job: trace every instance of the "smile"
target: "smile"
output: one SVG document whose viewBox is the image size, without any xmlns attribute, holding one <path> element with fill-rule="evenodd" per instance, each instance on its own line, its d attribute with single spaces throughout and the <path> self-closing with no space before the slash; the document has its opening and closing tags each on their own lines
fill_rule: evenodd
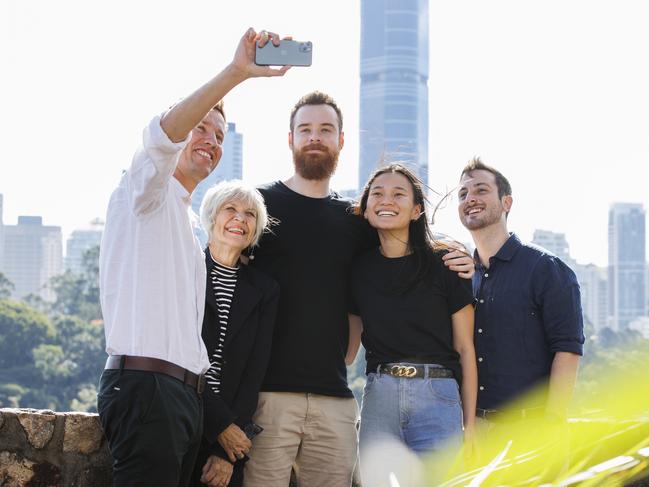
<svg viewBox="0 0 649 487">
<path fill-rule="evenodd" d="M 213 156 L 209 153 L 206 151 L 201 149 L 197 149 L 195 152 L 202 157 L 207 159 L 211 161 L 213 160 Z"/>
</svg>

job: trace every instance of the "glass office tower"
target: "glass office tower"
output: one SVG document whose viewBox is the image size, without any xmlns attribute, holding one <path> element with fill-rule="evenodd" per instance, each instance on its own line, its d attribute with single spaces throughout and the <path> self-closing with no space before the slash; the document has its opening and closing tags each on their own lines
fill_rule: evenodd
<svg viewBox="0 0 649 487">
<path fill-rule="evenodd" d="M 418 174 L 424 182 L 428 183 L 428 24 L 428 0 L 361 0 L 360 107 L 360 140 L 359 189 L 363 186 L 374 169 L 384 163 L 400 161 L 405 163 Z"/>
</svg>

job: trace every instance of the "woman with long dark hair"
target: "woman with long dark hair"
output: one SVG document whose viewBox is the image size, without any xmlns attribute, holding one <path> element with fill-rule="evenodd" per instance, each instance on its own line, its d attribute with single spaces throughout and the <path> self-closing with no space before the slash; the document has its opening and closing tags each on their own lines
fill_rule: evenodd
<svg viewBox="0 0 649 487">
<path fill-rule="evenodd" d="M 358 316 L 351 319 L 362 332 L 362 342 L 366 351 L 367 367 L 367 381 L 363 396 L 360 433 L 361 466 L 365 469 L 364 452 L 383 441 L 399 441 L 417 454 L 433 451 L 451 443 L 460 444 L 464 432 L 465 440 L 473 440 L 477 388 L 477 371 L 473 338 L 473 299 L 470 280 L 463 279 L 444 265 L 442 257 L 450 248 L 434 240 L 426 217 L 426 201 L 422 184 L 412 172 L 402 165 L 393 164 L 376 171 L 366 185 L 356 210 L 378 233 L 380 245 L 358 258 L 351 277 L 352 308 Z"/>
</svg>

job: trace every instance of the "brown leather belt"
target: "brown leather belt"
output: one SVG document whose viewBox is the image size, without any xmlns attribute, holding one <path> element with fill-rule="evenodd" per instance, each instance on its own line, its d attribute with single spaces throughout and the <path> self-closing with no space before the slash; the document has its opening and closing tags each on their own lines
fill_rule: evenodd
<svg viewBox="0 0 649 487">
<path fill-rule="evenodd" d="M 403 364 L 381 364 L 378 368 L 378 372 L 382 374 L 386 374 L 402 378 L 453 378 L 454 376 L 452 371 L 448 369 L 440 367 L 427 367 L 423 365 Z"/>
<path fill-rule="evenodd" d="M 165 360 L 147 357 L 114 355 L 107 358 L 105 369 L 118 369 L 122 368 L 122 359 L 124 360 L 123 365 L 123 370 L 129 370 L 144 371 L 164 374 L 172 377 L 197 390 L 199 394 L 203 392 L 205 381 L 203 375 L 198 375 L 186 369 Z"/>
</svg>

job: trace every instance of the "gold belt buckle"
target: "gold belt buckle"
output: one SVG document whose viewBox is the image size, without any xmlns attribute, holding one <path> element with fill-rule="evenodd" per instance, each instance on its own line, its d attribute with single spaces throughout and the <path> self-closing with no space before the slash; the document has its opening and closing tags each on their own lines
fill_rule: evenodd
<svg viewBox="0 0 649 487">
<path fill-rule="evenodd" d="M 415 376 L 417 372 L 417 368 L 413 366 L 393 365 L 390 370 L 392 376 L 411 378 Z"/>
</svg>

